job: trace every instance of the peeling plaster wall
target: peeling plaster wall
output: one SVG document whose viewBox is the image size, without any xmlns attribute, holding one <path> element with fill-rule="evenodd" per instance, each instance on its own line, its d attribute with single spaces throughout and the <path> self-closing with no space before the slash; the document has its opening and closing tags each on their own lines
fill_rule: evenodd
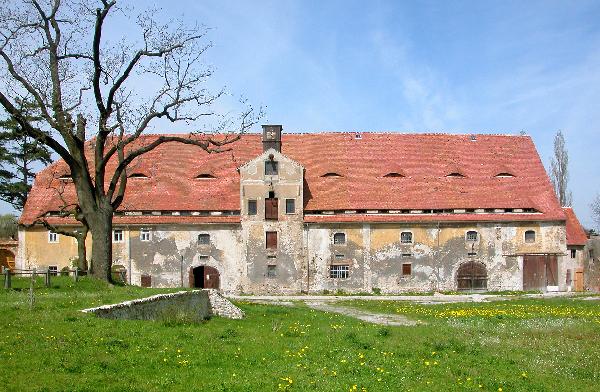
<svg viewBox="0 0 600 392">
<path fill-rule="evenodd" d="M 19 228 L 19 246 L 16 259 L 16 264 L 17 268 L 27 269 L 31 268 L 46 269 L 49 265 L 57 266 L 59 270 L 65 267 L 72 267 L 72 262 L 78 257 L 77 248 L 77 242 L 74 238 L 62 235 L 58 235 L 58 243 L 49 243 L 48 238 L 48 230 L 40 226 L 24 228 Z M 91 256 L 91 234 L 86 237 L 87 255 L 89 261 Z M 73 230 L 73 227 L 65 227 L 64 230 Z"/>
<path fill-rule="evenodd" d="M 583 251 L 584 253 L 584 286 L 586 290 L 600 292 L 600 236 L 595 235 L 588 239 L 587 243 Z M 590 257 L 590 251 L 592 251 L 592 257 Z"/>
<path fill-rule="evenodd" d="M 242 291 L 250 293 L 294 293 L 304 290 L 305 258 L 303 235 L 303 178 L 304 168 L 300 165 L 273 149 L 270 149 L 240 168 L 240 194 L 242 237 L 244 241 L 244 249 L 245 271 Z M 265 200 L 269 195 L 271 191 L 278 200 L 278 220 L 265 220 Z M 264 167 L 271 154 L 278 163 L 278 175 L 266 175 Z M 266 249 L 266 235 L 268 231 L 277 233 L 277 249 Z M 248 200 L 255 200 L 257 207 L 256 215 L 248 215 Z M 286 213 L 286 199 L 296 200 L 294 212 Z M 275 266 L 275 276 L 268 276 L 268 265 Z"/>
<path fill-rule="evenodd" d="M 477 224 L 455 224 L 451 226 L 423 225 L 374 224 L 312 225 L 308 227 L 308 255 L 313 273 L 310 285 L 310 291 L 341 290 L 352 292 L 371 291 L 374 287 L 385 293 L 408 291 L 456 290 L 456 273 L 461 264 L 470 261 L 482 262 L 488 271 L 488 290 L 519 290 L 523 288 L 522 275 L 523 253 L 559 253 L 559 285 L 565 290 L 566 269 L 571 265 L 564 261 L 566 250 L 564 225 L 547 223 L 510 224 L 481 223 Z M 329 266 L 336 263 L 350 265 L 350 275 L 348 279 L 329 279 Z M 337 232 L 346 233 L 346 245 L 333 244 L 333 235 Z M 413 244 L 401 244 L 400 233 L 404 231 L 412 232 Z M 535 230 L 537 240 L 533 243 L 525 243 L 524 236 L 525 230 Z M 478 241 L 466 242 L 466 232 L 470 230 L 478 231 Z M 410 276 L 402 276 L 402 266 L 405 262 L 411 264 L 412 272 Z"/>
<path fill-rule="evenodd" d="M 125 265 L 131 272 L 131 279 L 133 284 L 141 284 L 141 274 L 147 274 L 152 276 L 152 287 L 190 287 L 190 269 L 200 266 L 208 266 L 216 268 L 219 272 L 221 290 L 226 293 L 238 292 L 242 289 L 241 284 L 241 279 L 243 272 L 243 244 L 239 225 L 215 224 L 194 226 L 172 225 L 149 227 L 151 234 L 151 241 L 140 241 L 140 228 L 132 229 L 130 233 L 131 269 Z M 198 244 L 198 234 L 209 234 L 211 243 L 207 245 Z"/>
</svg>

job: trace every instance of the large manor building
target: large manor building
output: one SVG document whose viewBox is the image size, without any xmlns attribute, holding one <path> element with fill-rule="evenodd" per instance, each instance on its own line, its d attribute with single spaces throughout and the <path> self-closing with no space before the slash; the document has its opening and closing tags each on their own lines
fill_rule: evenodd
<svg viewBox="0 0 600 392">
<path fill-rule="evenodd" d="M 282 135 L 282 126 L 266 125 L 262 134 L 245 134 L 228 151 L 212 155 L 195 146 L 167 142 L 136 161 L 129 167 L 127 193 L 113 220 L 113 262 L 126 270 L 126 280 L 132 284 L 157 287 L 217 287 L 228 293 L 283 293 L 336 291 L 392 293 L 406 291 L 455 290 L 564 290 L 582 288 L 581 255 L 586 236 L 573 213 L 562 209 L 530 136 L 373 133 L 311 133 Z M 50 232 L 37 222 L 41 219 L 62 227 L 75 227 L 76 222 L 57 214 L 66 199 L 75 195 L 66 163 L 58 160 L 38 174 L 20 220 L 19 247 L 16 262 L 18 268 L 60 269 L 71 264 L 78 254 L 75 239 Z M 157 136 L 146 135 L 139 142 L 149 142 Z"/>
</svg>

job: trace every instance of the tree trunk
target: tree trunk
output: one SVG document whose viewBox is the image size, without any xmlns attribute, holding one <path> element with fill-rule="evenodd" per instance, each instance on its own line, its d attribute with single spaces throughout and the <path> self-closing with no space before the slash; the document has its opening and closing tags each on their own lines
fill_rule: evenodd
<svg viewBox="0 0 600 392">
<path fill-rule="evenodd" d="M 92 257 L 91 261 L 92 267 L 92 276 L 112 283 L 112 276 L 111 272 L 112 262 L 112 210 L 103 210 L 97 212 L 93 218 L 88 220 L 92 237 Z"/>
<path fill-rule="evenodd" d="M 88 269 L 87 257 L 86 250 L 86 245 L 85 243 L 87 235 L 87 231 L 83 231 L 77 238 L 78 250 L 78 268 L 83 271 L 87 271 Z"/>
</svg>

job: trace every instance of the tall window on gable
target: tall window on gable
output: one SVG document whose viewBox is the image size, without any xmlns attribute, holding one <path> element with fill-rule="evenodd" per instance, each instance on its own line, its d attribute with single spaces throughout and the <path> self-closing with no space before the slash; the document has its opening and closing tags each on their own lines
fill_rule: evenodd
<svg viewBox="0 0 600 392">
<path fill-rule="evenodd" d="M 266 249 L 277 249 L 277 232 L 273 231 L 270 231 L 266 232 Z"/>
<path fill-rule="evenodd" d="M 334 244 L 339 244 L 337 245 L 345 244 L 346 242 L 346 238 L 345 233 L 335 233 L 333 239 Z"/>
<path fill-rule="evenodd" d="M 527 230 L 525 233 L 525 242 L 527 243 L 531 243 L 535 242 L 536 233 L 532 230 Z"/>
<path fill-rule="evenodd" d="M 468 231 L 466 234 L 466 241 L 471 242 L 476 242 L 478 239 L 478 233 L 475 231 Z"/>
<path fill-rule="evenodd" d="M 575 259 L 573 258 L 576 258 L 576 254 L 577 250 L 576 249 L 572 249 L 570 250 L 571 258 Z"/>
<path fill-rule="evenodd" d="M 248 204 L 247 208 L 248 212 L 248 215 L 256 215 L 257 213 L 257 201 L 255 200 L 248 200 Z"/>
<path fill-rule="evenodd" d="M 118 243 L 123 242 L 123 230 L 119 229 L 115 229 L 114 231 L 113 229 L 113 242 Z"/>
<path fill-rule="evenodd" d="M 278 162 L 273 160 L 267 160 L 269 161 L 265 161 L 265 175 L 278 175 Z"/>
<path fill-rule="evenodd" d="M 58 243 L 58 235 L 56 232 L 50 231 L 48 233 L 48 242 L 51 243 Z"/>
<path fill-rule="evenodd" d="M 268 220 L 278 220 L 278 200 L 279 199 L 275 198 L 274 192 L 269 192 L 269 197 L 265 199 L 265 219 Z"/>
<path fill-rule="evenodd" d="M 411 244 L 413 241 L 413 237 L 411 232 L 402 232 L 400 237 L 402 245 L 403 244 Z"/>
<path fill-rule="evenodd" d="M 286 214 L 293 214 L 296 212 L 295 209 L 295 199 L 286 199 Z"/>
<path fill-rule="evenodd" d="M 209 245 L 210 243 L 210 235 L 205 233 L 198 235 L 198 244 L 201 245 Z"/>
</svg>

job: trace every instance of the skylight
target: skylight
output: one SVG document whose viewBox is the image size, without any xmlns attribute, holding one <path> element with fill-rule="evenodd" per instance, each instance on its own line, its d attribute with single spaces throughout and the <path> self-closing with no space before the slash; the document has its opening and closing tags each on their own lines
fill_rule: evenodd
<svg viewBox="0 0 600 392">
<path fill-rule="evenodd" d="M 127 177 L 131 178 L 149 178 L 145 174 L 137 172 L 138 173 L 133 173 Z"/>
<path fill-rule="evenodd" d="M 398 172 L 391 172 L 386 174 L 385 173 L 384 177 L 391 178 L 397 178 L 404 177 L 406 176 Z"/>
<path fill-rule="evenodd" d="M 452 172 L 448 174 L 447 173 L 446 177 L 458 178 L 462 178 L 466 177 L 466 176 L 459 172 Z"/>
</svg>

